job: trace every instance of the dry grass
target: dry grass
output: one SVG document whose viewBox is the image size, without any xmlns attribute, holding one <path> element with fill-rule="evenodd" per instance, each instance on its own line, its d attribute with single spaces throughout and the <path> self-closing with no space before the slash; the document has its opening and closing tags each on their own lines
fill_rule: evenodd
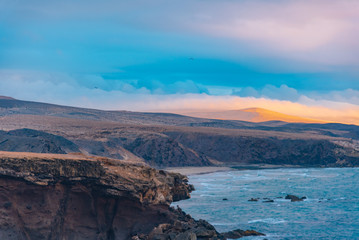
<svg viewBox="0 0 359 240">
<path fill-rule="evenodd" d="M 143 134 L 174 132 L 179 132 L 216 135 L 235 136 L 266 138 L 274 137 L 280 139 L 315 139 L 338 140 L 346 140 L 346 138 L 341 138 L 322 135 L 316 131 L 296 132 L 273 131 L 250 129 L 234 129 L 207 127 L 165 126 L 167 125 L 149 125 L 127 124 L 117 122 L 76 119 L 49 116 L 27 115 L 11 115 L 0 118 L 0 129 L 5 131 L 23 128 L 28 128 L 45 131 L 55 134 L 63 136 L 70 139 L 95 139 L 100 140 L 105 137 L 126 133 Z"/>
</svg>

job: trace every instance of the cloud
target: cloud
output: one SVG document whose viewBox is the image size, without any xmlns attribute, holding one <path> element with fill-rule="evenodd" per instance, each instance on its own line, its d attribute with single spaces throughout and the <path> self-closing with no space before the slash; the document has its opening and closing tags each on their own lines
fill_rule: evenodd
<svg viewBox="0 0 359 240">
<path fill-rule="evenodd" d="M 244 55 L 247 51 L 240 46 L 246 46 L 253 56 L 260 57 L 270 57 L 295 62 L 299 70 L 304 62 L 306 70 L 312 67 L 323 70 L 323 66 L 339 65 L 344 66 L 349 64 L 359 66 L 359 60 L 358 55 L 359 43 L 352 40 L 359 38 L 359 2 L 334 0 L 325 1 L 321 0 L 308 1 L 304 0 L 294 1 L 260 1 L 247 1 L 227 2 L 219 4 L 213 4 L 217 11 L 207 8 L 207 18 L 196 22 L 196 29 L 207 34 L 220 38 L 226 38 L 233 41 L 233 50 L 237 46 Z M 316 63 L 313 67 L 309 63 Z M 327 67 L 325 71 L 331 71 Z"/>
<path fill-rule="evenodd" d="M 347 89 L 343 91 L 334 91 L 330 92 L 327 96 L 324 97 L 327 99 L 331 99 L 332 101 L 345 102 L 351 103 L 354 104 L 358 104 L 359 102 L 359 90 Z"/>
<path fill-rule="evenodd" d="M 221 51 L 212 50 L 216 54 L 242 60 L 249 55 L 258 58 L 264 58 L 273 57 L 284 60 L 297 62 L 298 68 L 301 63 L 314 63 L 318 64 L 317 69 L 323 69 L 323 66 L 342 65 L 359 65 L 359 44 L 356 40 L 359 36 L 359 2 L 355 1 L 329 0 L 291 0 L 287 1 L 279 0 L 273 0 L 233 1 L 229 0 L 217 1 L 198 1 L 182 0 L 173 1 L 155 0 L 150 2 L 142 0 L 128 1 L 83 1 L 36 1 L 13 1 L 1 10 L 3 20 L 17 25 L 29 24 L 44 21 L 67 24 L 86 22 L 94 23 L 92 28 L 97 27 L 106 32 L 106 26 L 113 25 L 120 29 L 124 26 L 141 31 L 159 32 L 170 35 L 185 36 L 194 38 L 199 37 L 207 39 L 207 45 L 215 42 Z M 306 64 L 307 70 L 316 66 Z M 168 41 L 162 41 L 165 45 Z M 110 30 L 115 31 L 116 27 Z"/>
<path fill-rule="evenodd" d="M 313 90 L 309 92 L 304 93 L 299 91 L 284 84 L 279 87 L 268 84 L 262 88 L 256 89 L 252 87 L 246 87 L 231 91 L 233 96 L 246 97 L 261 98 L 277 100 L 282 100 L 301 103 L 305 105 L 314 105 L 320 103 L 320 105 L 328 105 L 332 104 L 336 105 L 339 103 L 341 107 L 343 103 L 344 104 L 348 104 L 359 105 L 359 91 L 350 88 L 339 91 L 321 91 L 321 92 Z"/>
<path fill-rule="evenodd" d="M 200 84 L 197 84 L 191 80 L 187 80 L 185 81 L 177 81 L 173 83 L 166 84 L 159 82 L 157 82 L 156 87 L 152 87 L 152 92 L 156 94 L 181 94 L 196 93 L 200 94 L 202 93 L 206 93 L 208 94 L 209 92 L 206 87 Z"/>
<path fill-rule="evenodd" d="M 75 103 L 79 99 L 108 99 L 104 107 L 105 109 L 112 99 L 118 97 L 119 99 L 128 98 L 128 102 L 140 96 L 154 94 L 159 95 L 195 93 L 200 94 L 209 92 L 204 86 L 197 84 L 190 80 L 184 81 L 176 81 L 171 84 L 167 84 L 157 81 L 145 81 L 143 82 L 135 80 L 120 80 L 114 79 L 108 80 L 96 75 L 76 75 L 72 76 L 67 74 L 54 72 L 45 72 L 18 70 L 0 70 L 0 94 L 10 96 L 21 99 L 45 101 L 56 103 L 71 104 Z"/>
<path fill-rule="evenodd" d="M 288 86 L 284 84 L 279 87 L 274 86 L 267 84 L 269 85 L 265 85 L 262 89 L 257 90 L 252 87 L 246 87 L 232 92 L 232 95 L 244 97 L 266 98 L 273 99 L 283 100 L 287 100 L 295 102 L 299 99 L 300 95 L 296 89 L 288 87 Z"/>
<path fill-rule="evenodd" d="M 233 90 L 232 93 L 232 95 L 236 96 L 247 97 L 253 97 L 257 98 L 261 96 L 261 93 L 254 88 L 249 86 L 250 87 L 245 87 L 241 89 L 237 90 Z"/>
<path fill-rule="evenodd" d="M 317 116 L 321 113 L 344 116 L 340 109 L 349 112 L 357 109 L 359 92 L 358 82 L 359 72 L 359 2 L 348 0 L 244 0 L 238 1 L 226 0 L 190 1 L 145 0 L 123 1 L 72 0 L 54 1 L 33 0 L 29 1 L 5 1 L 0 8 L 0 65 L 4 68 L 0 72 L 0 93 L 23 99 L 99 108 L 137 110 L 180 108 L 209 108 L 230 109 L 251 106 L 274 107 L 287 113 L 295 113 L 296 108 L 299 114 Z M 194 57 L 195 61 L 189 61 L 188 57 Z M 208 96 L 214 92 L 219 96 Z M 6 68 L 24 70 L 3 70 Z M 230 97 L 230 91 L 235 88 Z"/>
<path fill-rule="evenodd" d="M 263 98 L 228 96 L 192 95 L 164 96 L 168 99 L 164 100 L 158 101 L 154 109 L 160 111 L 180 113 L 193 112 L 209 112 L 231 110 L 236 110 L 248 108 L 254 108 L 258 107 L 290 115 L 326 121 L 338 122 L 342 123 L 355 124 L 359 125 L 359 105 L 340 102 L 317 100 L 301 96 L 298 102 L 294 102 L 282 100 Z"/>
<path fill-rule="evenodd" d="M 328 101 L 337 102 L 348 103 L 358 105 L 359 103 L 359 92 L 358 90 L 350 89 L 351 88 L 340 91 L 330 91 L 325 93 L 321 93 L 314 91 L 308 94 L 308 99 L 314 99 L 317 101 Z"/>
<path fill-rule="evenodd" d="M 332 93 L 342 97 L 338 96 L 339 101 L 320 99 L 315 99 L 302 95 L 299 97 L 297 102 L 282 100 L 265 98 L 260 96 L 256 97 L 222 96 L 212 96 L 201 92 L 198 87 L 190 82 L 181 83 L 175 82 L 171 87 L 178 89 L 173 94 L 166 94 L 155 92 L 143 87 L 139 87 L 130 82 L 121 84 L 114 90 L 101 89 L 100 87 L 94 88 L 92 84 L 100 86 L 103 81 L 101 78 L 87 76 L 80 80 L 66 74 L 52 73 L 44 73 L 40 72 L 3 70 L 0 73 L 0 95 L 4 95 L 13 97 L 24 100 L 39 101 L 59 104 L 102 109 L 117 110 L 144 111 L 179 112 L 186 110 L 204 111 L 233 110 L 254 107 L 260 107 L 284 113 L 303 117 L 333 121 L 359 124 L 359 107 L 358 102 L 354 103 L 350 103 L 340 102 L 342 98 L 346 93 L 353 100 L 358 99 L 357 91 L 352 90 L 348 90 L 342 93 Z M 278 88 L 272 86 L 268 86 L 261 91 L 267 94 L 273 94 L 277 95 L 277 91 L 282 91 L 284 95 L 292 92 L 294 90 L 284 85 Z M 198 89 L 193 93 L 186 93 L 188 89 L 182 92 L 178 91 L 181 87 Z M 91 80 L 86 87 L 81 83 L 85 78 Z"/>
</svg>

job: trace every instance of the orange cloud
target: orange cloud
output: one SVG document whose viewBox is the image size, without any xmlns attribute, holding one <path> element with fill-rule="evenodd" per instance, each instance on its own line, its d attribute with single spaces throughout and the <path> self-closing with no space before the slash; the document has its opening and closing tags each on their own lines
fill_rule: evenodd
<svg viewBox="0 0 359 240">
<path fill-rule="evenodd" d="M 208 112 L 232 110 L 238 110 L 248 108 L 263 108 L 281 113 L 305 118 L 316 119 L 328 122 L 334 122 L 350 124 L 359 124 L 359 106 L 354 104 L 326 101 L 317 101 L 306 98 L 303 100 L 303 103 L 269 99 L 263 98 L 257 98 L 247 97 L 243 98 L 234 96 L 210 96 L 204 94 L 200 95 L 188 95 L 160 101 L 155 100 L 153 105 L 147 107 L 153 110 L 158 111 L 181 113 L 190 112 Z"/>
</svg>

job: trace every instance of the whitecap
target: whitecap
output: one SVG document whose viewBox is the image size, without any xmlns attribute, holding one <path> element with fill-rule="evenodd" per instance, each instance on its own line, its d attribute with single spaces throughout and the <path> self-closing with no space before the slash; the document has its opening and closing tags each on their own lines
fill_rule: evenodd
<svg viewBox="0 0 359 240">
<path fill-rule="evenodd" d="M 200 197 L 217 197 L 215 195 L 203 194 L 201 194 Z"/>
<path fill-rule="evenodd" d="M 214 222 L 210 223 L 215 226 L 230 226 L 237 225 L 234 223 L 226 223 L 218 222 L 220 223 Z"/>
<path fill-rule="evenodd" d="M 261 222 L 271 224 L 278 224 L 288 222 L 282 219 L 266 218 L 264 219 L 259 219 L 248 221 L 249 224 L 254 223 Z"/>
</svg>

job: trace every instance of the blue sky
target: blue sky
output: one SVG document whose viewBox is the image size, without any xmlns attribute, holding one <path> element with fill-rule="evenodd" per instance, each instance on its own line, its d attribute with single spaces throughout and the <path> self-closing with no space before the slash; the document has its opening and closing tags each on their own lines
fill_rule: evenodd
<svg viewBox="0 0 359 240">
<path fill-rule="evenodd" d="M 0 0 L 0 94 L 24 99 L 116 109 L 132 107 L 136 110 L 154 109 L 154 106 L 124 104 L 124 100 L 149 99 L 156 101 L 173 98 L 200 98 L 204 96 L 222 100 L 232 97 L 276 100 L 327 107 L 337 106 L 341 109 L 344 105 L 356 108 L 359 102 L 359 44 L 356 40 L 359 36 L 359 4 L 355 1 L 318 0 L 310 1 L 300 0 L 292 1 L 270 0 L 234 1 L 230 0 L 170 1 L 161 0 L 147 1 L 109 1 L 79 0 L 50 1 Z"/>
</svg>

